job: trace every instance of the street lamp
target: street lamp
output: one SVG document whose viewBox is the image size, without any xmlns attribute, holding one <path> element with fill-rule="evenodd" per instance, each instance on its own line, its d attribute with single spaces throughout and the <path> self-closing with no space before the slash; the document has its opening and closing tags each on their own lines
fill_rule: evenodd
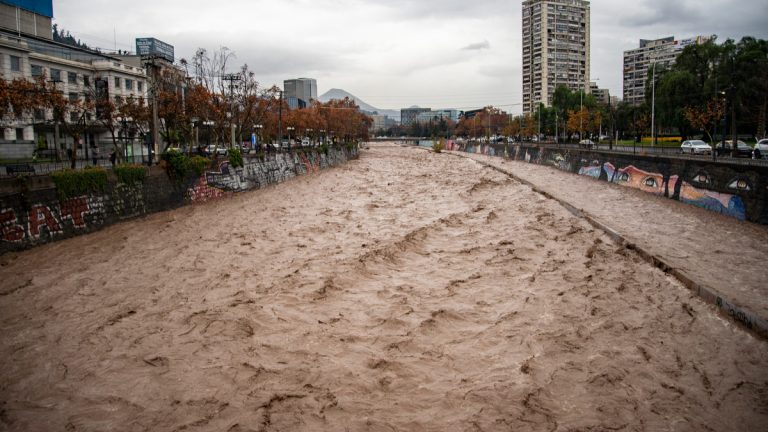
<svg viewBox="0 0 768 432">
<path fill-rule="evenodd" d="M 314 145 L 313 144 L 312 135 L 313 129 L 309 128 L 305 130 L 307 131 L 306 132 L 308 139 L 309 137 L 310 142 L 310 146 Z"/>
<path fill-rule="evenodd" d="M 216 122 L 209 120 L 203 121 L 203 125 L 208 127 L 207 142 L 207 146 L 210 147 L 210 145 L 211 131 Z M 207 148 L 206 151 L 207 153 Z"/>
<path fill-rule="evenodd" d="M 263 127 L 263 125 L 259 124 L 257 124 L 253 126 L 256 131 L 257 135 L 257 144 L 260 148 L 261 144 L 261 131 Z"/>
<path fill-rule="evenodd" d="M 59 142 L 58 144 L 59 136 L 59 118 L 60 112 L 59 114 L 58 104 L 54 108 L 53 116 L 54 118 L 54 146 L 56 151 L 57 159 L 59 159 Z M 47 82 L 53 83 L 53 92 L 56 93 L 58 92 L 56 84 L 64 82 L 59 79 L 52 79 Z"/>
<path fill-rule="evenodd" d="M 652 132 L 651 141 L 652 147 L 655 147 L 656 140 L 655 127 L 655 76 L 656 62 L 652 62 L 652 67 L 652 116 L 651 120 L 652 124 L 651 125 Z"/>
<path fill-rule="evenodd" d="M 295 128 L 291 126 L 289 126 L 285 129 L 288 131 L 288 147 L 290 150 L 291 146 L 291 132 L 295 130 Z"/>
</svg>

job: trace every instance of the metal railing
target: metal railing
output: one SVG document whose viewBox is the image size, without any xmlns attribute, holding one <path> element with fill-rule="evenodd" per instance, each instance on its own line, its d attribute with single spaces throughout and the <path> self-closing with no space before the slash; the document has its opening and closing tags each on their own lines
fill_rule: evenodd
<svg viewBox="0 0 768 432">
<path fill-rule="evenodd" d="M 553 141 L 531 142 L 495 143 L 490 144 L 473 141 L 469 141 L 464 145 L 490 145 L 503 154 L 504 146 L 508 148 L 515 145 L 523 145 L 553 148 L 568 149 L 606 153 L 628 154 L 640 156 L 659 156 L 713 163 L 732 164 L 747 166 L 768 166 L 768 158 L 756 159 L 741 157 L 732 157 L 729 153 L 721 155 L 716 155 L 714 160 L 711 154 L 696 155 L 688 153 L 682 153 L 679 146 L 675 146 L 621 145 L 615 145 L 603 142 L 590 147 L 576 143 L 557 143 Z"/>
</svg>

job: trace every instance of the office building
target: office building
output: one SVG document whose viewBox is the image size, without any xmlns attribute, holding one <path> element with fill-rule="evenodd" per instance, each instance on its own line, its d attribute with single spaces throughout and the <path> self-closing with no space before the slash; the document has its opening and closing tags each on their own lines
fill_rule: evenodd
<svg viewBox="0 0 768 432">
<path fill-rule="evenodd" d="M 590 2 L 582 0 L 524 0 L 522 4 L 523 108 L 524 113 L 533 113 L 539 103 L 551 106 L 555 89 L 559 86 L 565 86 L 572 90 L 589 92 L 590 72 Z"/>
<path fill-rule="evenodd" d="M 416 122 L 419 114 L 431 111 L 431 108 L 410 107 L 412 108 L 405 108 L 401 109 L 401 123 L 404 127 L 412 124 Z"/>
<path fill-rule="evenodd" d="M 668 68 L 672 66 L 675 60 L 685 47 L 694 44 L 704 44 L 712 38 L 707 36 L 698 36 L 694 38 L 675 40 L 673 36 L 652 40 L 640 40 L 639 48 L 629 50 L 624 52 L 623 76 L 623 101 L 632 105 L 641 105 L 645 100 L 645 88 L 650 68 L 654 63 L 656 68 Z"/>
<path fill-rule="evenodd" d="M 53 9 L 52 0 L 0 0 L 0 27 L 18 34 L 26 34 L 51 40 L 53 38 L 52 25 Z"/>
<path fill-rule="evenodd" d="M 317 100 L 317 83 L 315 79 L 307 78 L 284 80 L 284 97 L 287 102 L 290 109 L 306 108 L 306 107 L 310 106 L 312 100 Z"/>
<path fill-rule="evenodd" d="M 458 122 L 460 114 L 458 110 L 448 109 L 444 109 L 442 110 L 431 110 L 422 112 L 418 114 L 415 121 L 421 123 L 427 123 L 442 120 L 440 119 L 450 120 L 454 122 Z"/>
<path fill-rule="evenodd" d="M 49 1 L 11 2 L 2 1 L 0 7 L 3 16 L 0 20 L 0 78 L 7 81 L 18 79 L 34 80 L 41 78 L 72 102 L 107 98 L 116 102 L 129 98 L 146 99 L 148 88 L 147 77 L 143 67 L 127 64 L 117 57 L 53 41 L 50 23 L 45 27 L 46 35 L 42 30 L 42 25 L 49 22 L 53 4 Z M 0 139 L 0 158 L 14 158 L 31 157 L 36 148 L 60 155 L 67 149 L 75 148 L 74 138 L 66 133 L 67 124 L 56 124 L 52 110 L 37 109 L 32 114 L 4 119 Z M 102 155 L 107 154 L 112 142 L 111 135 L 100 121 L 96 111 L 69 108 L 63 123 L 85 122 L 88 131 L 77 147 L 82 149 L 82 143 L 89 147 L 98 146 L 105 150 Z M 19 4 L 20 17 L 25 17 L 20 26 L 8 28 L 7 15 L 11 3 Z M 38 8 L 26 10 L 27 3 Z M 59 136 L 54 133 L 58 128 Z M 125 151 L 132 153 L 132 148 Z"/>
</svg>

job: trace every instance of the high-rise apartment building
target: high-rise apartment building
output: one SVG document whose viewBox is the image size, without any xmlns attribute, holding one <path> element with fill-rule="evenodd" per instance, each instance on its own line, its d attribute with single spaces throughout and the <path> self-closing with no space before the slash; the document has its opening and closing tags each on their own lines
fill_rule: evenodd
<svg viewBox="0 0 768 432">
<path fill-rule="evenodd" d="M 611 104 L 611 98 L 609 90 L 605 89 L 599 88 L 596 82 L 590 82 L 590 92 L 594 97 L 597 103 L 606 106 Z"/>
<path fill-rule="evenodd" d="M 522 13 L 523 97 L 523 112 L 532 113 L 540 102 L 550 107 L 556 87 L 563 85 L 572 90 L 579 90 L 589 93 L 590 71 L 590 2 L 582 0 L 524 0 Z"/>
<path fill-rule="evenodd" d="M 629 50 L 624 52 L 623 84 L 623 98 L 626 103 L 634 105 L 641 105 L 645 100 L 645 87 L 648 77 L 648 72 L 652 65 L 656 63 L 656 68 L 670 68 L 677 57 L 687 45 L 702 44 L 713 38 L 709 36 L 698 36 L 694 38 L 675 40 L 673 35 L 665 38 L 650 40 L 640 40 L 639 48 Z"/>
<path fill-rule="evenodd" d="M 284 80 L 284 96 L 288 103 L 289 109 L 305 108 L 309 106 L 312 100 L 316 100 L 318 98 L 317 91 L 317 83 L 315 79 L 307 78 L 297 78 L 299 79 Z"/>
</svg>

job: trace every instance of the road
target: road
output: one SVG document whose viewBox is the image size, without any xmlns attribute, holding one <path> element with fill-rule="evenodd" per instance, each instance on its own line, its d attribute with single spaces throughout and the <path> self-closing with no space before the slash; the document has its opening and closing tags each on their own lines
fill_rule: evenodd
<svg viewBox="0 0 768 432">
<path fill-rule="evenodd" d="M 680 284 L 528 186 L 469 159 L 378 143 L 344 166 L 229 199 L 158 214 L 29 251 L 0 256 L 0 430 L 143 431 L 294 431 L 313 430 L 389 431 L 612 430 L 635 431 L 764 430 L 768 422 L 768 344 L 722 318 Z"/>
</svg>

